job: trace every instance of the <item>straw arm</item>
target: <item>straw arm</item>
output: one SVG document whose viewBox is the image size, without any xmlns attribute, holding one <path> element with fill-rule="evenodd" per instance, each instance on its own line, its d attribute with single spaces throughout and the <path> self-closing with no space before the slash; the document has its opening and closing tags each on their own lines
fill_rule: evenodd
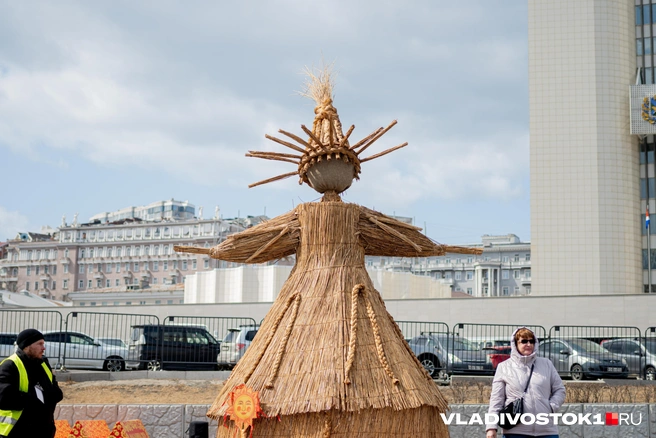
<svg viewBox="0 0 656 438">
<path fill-rule="evenodd" d="M 304 146 L 309 149 L 313 149 L 313 147 L 303 139 L 289 132 L 280 129 L 278 132 L 296 141 L 300 144 Z"/>
<path fill-rule="evenodd" d="M 377 154 L 368 157 L 363 159 L 361 159 L 361 163 L 375 159 L 385 155 L 408 145 L 408 142 L 406 142 L 402 144 L 386 150 Z"/>
<path fill-rule="evenodd" d="M 305 150 L 293 144 L 269 135 L 265 133 L 265 138 L 290 148 L 299 152 L 302 154 L 305 153 Z"/>
<path fill-rule="evenodd" d="M 251 188 L 272 182 L 290 177 L 298 174 L 298 171 L 293 171 L 295 172 L 291 172 L 283 174 L 267 179 L 254 183 L 251 184 L 247 187 Z"/>
<path fill-rule="evenodd" d="M 361 146 L 361 148 L 357 153 L 358 155 L 362 153 L 376 141 L 381 137 L 394 126 L 397 124 L 397 120 L 393 120 L 388 126 L 377 134 L 370 140 L 365 144 Z"/>
<path fill-rule="evenodd" d="M 175 246 L 175 250 L 181 252 L 188 252 L 200 254 L 207 254 L 212 258 L 240 263 L 261 263 L 282 258 L 294 254 L 300 241 L 300 225 L 295 210 L 282 215 L 243 231 L 229 236 L 220 244 L 212 248 L 206 248 Z"/>
<path fill-rule="evenodd" d="M 443 245 L 437 244 L 420 232 L 420 229 L 364 207 L 360 207 L 359 232 L 360 239 L 365 249 L 365 255 L 377 255 L 407 257 L 423 257 L 444 255 L 446 253 Z"/>
<path fill-rule="evenodd" d="M 442 245 L 443 248 L 446 253 L 464 254 L 481 255 L 483 252 L 483 250 L 478 248 L 472 248 L 462 247 L 456 246 Z"/>
<path fill-rule="evenodd" d="M 264 159 L 271 160 L 287 162 L 292 163 L 298 165 L 300 161 L 287 158 L 285 158 L 273 155 L 255 154 L 249 154 L 251 153 L 244 155 L 247 157 L 251 157 Z"/>
</svg>

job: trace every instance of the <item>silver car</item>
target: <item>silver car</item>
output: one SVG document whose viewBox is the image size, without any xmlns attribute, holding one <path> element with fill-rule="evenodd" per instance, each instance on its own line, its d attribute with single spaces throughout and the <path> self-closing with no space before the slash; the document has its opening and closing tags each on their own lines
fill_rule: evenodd
<svg viewBox="0 0 656 438">
<path fill-rule="evenodd" d="M 431 332 L 422 334 L 411 339 L 409 345 L 421 363 L 431 376 L 440 380 L 447 380 L 453 374 L 494 375 L 494 369 L 488 352 L 480 350 L 477 345 L 464 338 L 452 334 Z"/>
<path fill-rule="evenodd" d="M 220 368 L 230 368 L 234 367 L 244 354 L 257 333 L 259 326 L 241 326 L 238 328 L 232 328 L 228 330 L 228 332 L 221 343 L 221 350 L 217 357 L 217 363 Z"/>
<path fill-rule="evenodd" d="M 589 378 L 601 378 L 605 377 L 618 378 L 627 378 L 629 370 L 626 361 L 621 357 L 610 352 L 598 344 L 589 340 L 580 338 L 556 339 L 551 338 L 541 342 L 538 351 L 538 355 L 550 359 L 560 375 L 569 375 L 574 380 L 583 380 Z"/>
<path fill-rule="evenodd" d="M 55 368 L 63 367 L 70 368 L 97 369 L 114 372 L 125 370 L 126 366 L 125 360 L 128 356 L 128 348 L 102 344 L 86 334 L 77 332 L 54 331 L 44 333 L 46 355 Z"/>
<path fill-rule="evenodd" d="M 642 376 L 647 380 L 656 380 L 656 339 L 643 339 L 639 340 L 635 339 L 616 339 L 603 341 L 601 345 L 611 352 L 616 354 L 627 362 L 630 373 Z"/>
</svg>

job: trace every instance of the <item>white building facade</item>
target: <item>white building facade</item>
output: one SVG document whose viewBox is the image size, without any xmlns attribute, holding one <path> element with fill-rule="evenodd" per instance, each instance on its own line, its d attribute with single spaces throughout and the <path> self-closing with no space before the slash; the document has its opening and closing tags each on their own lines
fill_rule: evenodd
<svg viewBox="0 0 656 438">
<path fill-rule="evenodd" d="M 629 133 L 629 87 L 636 82 L 638 60 L 652 67 L 651 18 L 647 25 L 637 24 L 636 10 L 643 10 L 643 1 L 651 13 L 651 4 L 642 0 L 529 0 L 530 173 L 531 189 L 532 293 L 540 295 L 640 294 L 644 289 L 643 249 L 647 242 L 641 236 L 640 163 L 639 139 Z M 642 43 L 647 35 L 650 56 L 636 56 L 637 40 Z"/>
</svg>

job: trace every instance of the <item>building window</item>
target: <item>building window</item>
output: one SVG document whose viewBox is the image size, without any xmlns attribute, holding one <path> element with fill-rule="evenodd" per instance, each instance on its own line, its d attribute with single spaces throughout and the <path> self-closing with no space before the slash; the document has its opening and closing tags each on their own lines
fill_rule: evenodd
<svg viewBox="0 0 656 438">
<path fill-rule="evenodd" d="M 130 272 L 130 264 L 131 263 L 127 262 L 125 264 L 125 270 L 126 272 Z"/>
<path fill-rule="evenodd" d="M 96 302 L 90 302 L 91 307 L 92 306 L 96 306 Z"/>
<path fill-rule="evenodd" d="M 30 282 L 26 282 L 25 284 L 25 288 L 28 292 L 30 289 Z"/>
<path fill-rule="evenodd" d="M 68 264 L 66 264 L 63 266 L 63 270 L 64 274 L 67 274 L 69 272 L 69 268 Z"/>
<path fill-rule="evenodd" d="M 178 262 L 179 261 L 175 260 L 173 262 L 173 270 L 174 270 L 178 269 Z"/>
<path fill-rule="evenodd" d="M 121 257 L 122 248 L 121 247 L 117 247 L 115 253 L 116 251 L 116 257 Z"/>
<path fill-rule="evenodd" d="M 87 288 L 90 289 L 91 289 L 93 284 L 91 279 L 89 279 L 87 284 Z"/>
<path fill-rule="evenodd" d="M 462 279 L 462 276 L 460 271 L 456 271 L 458 272 L 455 272 L 455 280 L 459 280 L 458 281 Z"/>
<path fill-rule="evenodd" d="M 518 270 L 514 270 L 513 273 L 513 275 L 515 279 L 519 279 L 520 277 L 520 271 Z"/>
<path fill-rule="evenodd" d="M 81 274 L 84 274 L 85 270 L 85 269 L 84 265 L 79 265 L 79 270 L 77 271 Z"/>
<path fill-rule="evenodd" d="M 502 295 L 506 296 L 509 295 L 509 288 L 507 286 L 502 288 Z"/>
<path fill-rule="evenodd" d="M 126 303 L 126 305 L 130 305 L 133 303 L 130 301 L 126 301 L 125 305 Z"/>
<path fill-rule="evenodd" d="M 101 288 L 102 286 L 102 281 L 101 279 L 97 279 L 96 282 L 96 286 L 97 288 Z"/>
<path fill-rule="evenodd" d="M 467 263 L 469 264 L 473 263 L 473 257 L 468 257 L 467 259 Z"/>
<path fill-rule="evenodd" d="M 114 301 L 113 305 L 116 306 L 120 305 L 119 304 L 119 302 L 118 301 Z"/>
<path fill-rule="evenodd" d="M 155 303 L 157 305 L 161 304 L 161 300 L 156 300 Z"/>
<path fill-rule="evenodd" d="M 525 278 L 527 279 L 531 279 L 531 271 L 530 269 L 526 269 L 525 272 Z"/>
<path fill-rule="evenodd" d="M 81 289 L 85 288 L 84 287 L 84 280 L 79 280 L 78 288 Z"/>
<path fill-rule="evenodd" d="M 64 279 L 63 282 L 63 289 L 68 289 L 68 279 Z"/>
<path fill-rule="evenodd" d="M 111 263 L 107 263 L 106 266 L 105 272 L 107 273 L 111 273 L 112 271 L 112 265 Z"/>
<path fill-rule="evenodd" d="M 157 277 L 154 277 L 152 280 L 152 284 L 156 284 L 158 283 L 157 279 L 158 281 Z"/>
<path fill-rule="evenodd" d="M 159 269 L 159 261 L 153 261 L 153 271 L 158 271 Z"/>
<path fill-rule="evenodd" d="M 118 286 L 116 287 L 120 286 L 120 279 L 116 278 L 118 279 L 115 279 L 115 286 Z"/>
<path fill-rule="evenodd" d="M 163 271 L 168 271 L 168 261 L 163 261 Z"/>
<path fill-rule="evenodd" d="M 144 254 L 145 256 L 149 256 L 150 254 L 150 245 L 146 245 L 144 249 Z"/>
<path fill-rule="evenodd" d="M 84 302 L 80 302 L 80 306 L 84 306 L 87 304 Z"/>
<path fill-rule="evenodd" d="M 466 279 L 469 280 L 473 280 L 473 273 L 474 275 L 473 271 L 467 271 L 466 274 Z"/>
<path fill-rule="evenodd" d="M 169 245 L 164 245 L 164 254 L 167 255 L 169 254 Z"/>
<path fill-rule="evenodd" d="M 110 279 L 106 279 L 106 286 L 107 288 L 111 287 L 111 281 Z"/>
<path fill-rule="evenodd" d="M 520 258 L 519 260 L 519 254 L 515 254 L 514 257 L 514 262 L 519 262 Z"/>
<path fill-rule="evenodd" d="M 445 260 L 445 261 L 446 264 L 450 264 L 451 262 L 450 256 L 449 258 L 448 256 Z"/>
<path fill-rule="evenodd" d="M 139 263 L 137 262 L 134 263 L 133 271 L 135 272 L 139 272 Z"/>
<path fill-rule="evenodd" d="M 642 15 L 643 23 L 641 23 L 646 25 L 651 23 L 652 22 L 651 17 L 651 6 L 649 5 L 644 5 L 643 8 L 643 13 Z"/>
<path fill-rule="evenodd" d="M 520 288 L 516 286 L 515 288 L 514 286 L 514 293 L 515 295 L 519 295 L 519 292 Z"/>
<path fill-rule="evenodd" d="M 525 261 L 529 262 L 531 259 L 530 253 L 527 253 L 525 256 Z"/>
<path fill-rule="evenodd" d="M 69 256 L 69 249 L 65 249 L 64 252 L 64 258 L 68 258 Z"/>
<path fill-rule="evenodd" d="M 187 270 L 188 266 L 188 262 L 187 260 L 183 260 L 182 263 L 182 270 L 185 271 Z"/>
<path fill-rule="evenodd" d="M 52 290 L 55 291 L 56 289 L 56 281 L 52 281 Z"/>
<path fill-rule="evenodd" d="M 447 279 L 451 279 L 452 277 L 452 273 L 450 272 L 445 272 L 445 277 L 443 278 Z"/>
<path fill-rule="evenodd" d="M 192 261 L 192 269 L 195 270 L 197 269 L 197 260 L 195 259 L 193 260 Z"/>
<path fill-rule="evenodd" d="M 26 269 L 26 274 L 27 276 L 31 276 L 31 266 L 27 266 Z"/>
<path fill-rule="evenodd" d="M 467 293 L 467 294 L 472 295 L 473 293 L 473 289 L 470 287 L 466 289 Z"/>
<path fill-rule="evenodd" d="M 148 271 L 149 269 L 149 262 L 145 261 L 147 262 L 143 262 L 143 269 L 144 271 Z"/>
<path fill-rule="evenodd" d="M 90 264 L 88 266 L 88 273 L 93 273 L 93 266 L 94 265 Z"/>
<path fill-rule="evenodd" d="M 167 300 L 167 304 L 173 304 L 173 300 Z"/>
<path fill-rule="evenodd" d="M 525 293 L 528 295 L 530 295 L 531 291 L 531 287 L 530 286 L 526 286 L 525 289 Z"/>
<path fill-rule="evenodd" d="M 40 282 L 36 281 L 34 283 L 34 289 L 36 292 L 39 288 L 39 283 Z"/>
<path fill-rule="evenodd" d="M 121 269 L 121 265 L 120 263 L 116 263 L 116 273 L 120 273 Z"/>
<path fill-rule="evenodd" d="M 38 276 L 40 272 L 40 266 L 36 266 L 35 269 L 35 275 L 37 275 Z"/>
<path fill-rule="evenodd" d="M 146 301 L 140 301 L 139 304 L 141 305 L 145 305 L 146 303 Z"/>
<path fill-rule="evenodd" d="M 204 269 L 208 269 L 209 267 L 209 259 L 204 259 Z"/>
<path fill-rule="evenodd" d="M 502 259 L 503 262 L 505 263 L 509 262 L 509 257 L 507 256 L 503 256 Z"/>
<path fill-rule="evenodd" d="M 506 280 L 509 279 L 509 271 L 507 270 L 502 270 L 502 279 Z"/>
</svg>

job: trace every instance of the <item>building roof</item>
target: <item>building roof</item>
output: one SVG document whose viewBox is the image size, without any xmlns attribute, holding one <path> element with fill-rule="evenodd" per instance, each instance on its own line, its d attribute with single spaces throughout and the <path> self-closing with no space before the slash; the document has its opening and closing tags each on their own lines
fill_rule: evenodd
<svg viewBox="0 0 656 438">
<path fill-rule="evenodd" d="M 27 291 L 23 291 L 19 293 L 7 291 L 8 290 L 0 290 L 0 308 L 30 307 L 58 307 L 58 304 L 50 300 L 45 299 L 37 295 L 31 293 Z"/>
</svg>

